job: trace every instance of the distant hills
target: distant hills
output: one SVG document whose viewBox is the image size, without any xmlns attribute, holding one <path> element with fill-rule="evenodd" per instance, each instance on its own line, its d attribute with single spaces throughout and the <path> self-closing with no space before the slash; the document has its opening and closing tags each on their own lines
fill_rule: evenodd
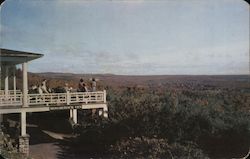
<svg viewBox="0 0 250 159">
<path fill-rule="evenodd" d="M 235 87 L 233 86 L 242 87 L 249 87 L 250 83 L 250 75 L 125 75 L 103 74 L 84 74 L 64 73 L 60 73 L 46 72 L 44 73 L 30 73 L 31 78 L 28 78 L 32 81 L 34 77 L 41 79 L 44 78 L 49 80 L 49 82 L 57 86 L 58 84 L 63 85 L 63 83 L 67 82 L 73 86 L 77 86 L 79 80 L 82 78 L 87 82 L 88 82 L 90 78 L 95 78 L 99 79 L 101 84 L 106 86 L 121 87 L 153 87 L 170 86 L 174 84 L 176 85 L 180 84 L 199 85 L 206 85 L 228 87 Z"/>
</svg>

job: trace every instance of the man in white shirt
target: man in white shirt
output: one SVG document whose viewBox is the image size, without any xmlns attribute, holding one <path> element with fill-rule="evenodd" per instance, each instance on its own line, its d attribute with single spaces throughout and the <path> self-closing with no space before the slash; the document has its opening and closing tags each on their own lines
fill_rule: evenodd
<svg viewBox="0 0 250 159">
<path fill-rule="evenodd" d="M 45 78 L 42 82 L 42 84 L 41 88 L 44 94 L 45 93 L 49 93 L 47 89 L 46 83 L 47 81 Z"/>
</svg>

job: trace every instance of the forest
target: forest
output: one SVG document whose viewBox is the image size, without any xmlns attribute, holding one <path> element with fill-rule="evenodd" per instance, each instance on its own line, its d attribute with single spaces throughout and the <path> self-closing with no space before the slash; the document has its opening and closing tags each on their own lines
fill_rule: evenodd
<svg viewBox="0 0 250 159">
<path fill-rule="evenodd" d="M 80 136 L 74 144 L 86 144 L 83 149 L 79 146 L 82 152 L 90 153 L 94 152 L 104 156 L 109 155 L 120 158 L 226 158 L 241 157 L 248 152 L 250 145 L 250 137 L 249 90 L 244 90 L 212 88 L 201 88 L 187 89 L 188 85 L 183 84 L 182 88 L 170 89 L 166 88 L 156 89 L 129 88 L 119 91 L 108 87 L 109 114 L 109 118 L 105 120 L 101 118 L 82 119 L 80 131 Z M 85 114 L 84 117 L 89 116 Z"/>
<path fill-rule="evenodd" d="M 71 130 L 78 136 L 69 140 L 60 142 L 64 154 L 70 153 L 74 153 L 85 158 L 160 158 L 165 159 L 184 158 L 237 158 L 245 156 L 248 152 L 250 147 L 250 95 L 249 76 L 177 76 L 147 77 L 116 77 L 115 75 L 97 76 L 100 80 L 98 83 L 98 89 L 103 89 L 107 90 L 107 97 L 109 118 L 104 118 L 94 114 L 90 111 L 78 111 L 79 126 Z M 41 75 L 29 74 L 30 85 L 37 81 L 44 79 L 48 79 L 50 87 L 61 87 L 54 84 L 68 82 L 74 87 L 73 83 L 77 83 L 78 76 L 72 79 L 68 76 L 56 78 L 53 74 Z M 49 121 L 48 116 L 56 117 L 66 113 L 66 112 L 42 114 L 37 115 L 33 114 L 33 118 L 45 118 Z M 47 127 L 54 126 L 48 123 Z"/>
</svg>

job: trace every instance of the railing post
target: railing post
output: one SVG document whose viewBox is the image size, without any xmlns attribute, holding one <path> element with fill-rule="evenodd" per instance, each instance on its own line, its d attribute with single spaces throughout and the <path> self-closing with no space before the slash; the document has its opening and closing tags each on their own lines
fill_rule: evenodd
<svg viewBox="0 0 250 159">
<path fill-rule="evenodd" d="M 50 103 L 54 103 L 51 101 L 53 100 L 52 95 L 50 95 Z"/>
<path fill-rule="evenodd" d="M 106 90 L 102 91 L 104 92 L 103 97 L 104 103 L 106 103 Z"/>
<path fill-rule="evenodd" d="M 86 96 L 85 92 L 84 94 L 83 92 L 83 100 L 84 98 L 86 105 L 91 97 L 91 95 L 90 94 Z M 85 98 L 86 97 L 88 98 Z"/>
<path fill-rule="evenodd" d="M 70 105 L 70 99 L 71 101 L 70 93 L 67 89 L 66 97 L 66 101 L 67 105 Z"/>
<path fill-rule="evenodd" d="M 79 94 L 76 94 L 76 101 L 79 102 Z"/>
</svg>

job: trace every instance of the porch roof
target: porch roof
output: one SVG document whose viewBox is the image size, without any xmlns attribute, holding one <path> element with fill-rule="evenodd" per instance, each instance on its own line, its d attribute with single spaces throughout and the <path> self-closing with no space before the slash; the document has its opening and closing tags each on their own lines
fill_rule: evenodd
<svg viewBox="0 0 250 159">
<path fill-rule="evenodd" d="M 44 55 L 42 54 L 34 53 L 23 51 L 12 50 L 6 49 L 1 48 L 0 53 L 0 65 L 2 66 L 15 65 L 30 61 L 41 57 Z"/>
</svg>

